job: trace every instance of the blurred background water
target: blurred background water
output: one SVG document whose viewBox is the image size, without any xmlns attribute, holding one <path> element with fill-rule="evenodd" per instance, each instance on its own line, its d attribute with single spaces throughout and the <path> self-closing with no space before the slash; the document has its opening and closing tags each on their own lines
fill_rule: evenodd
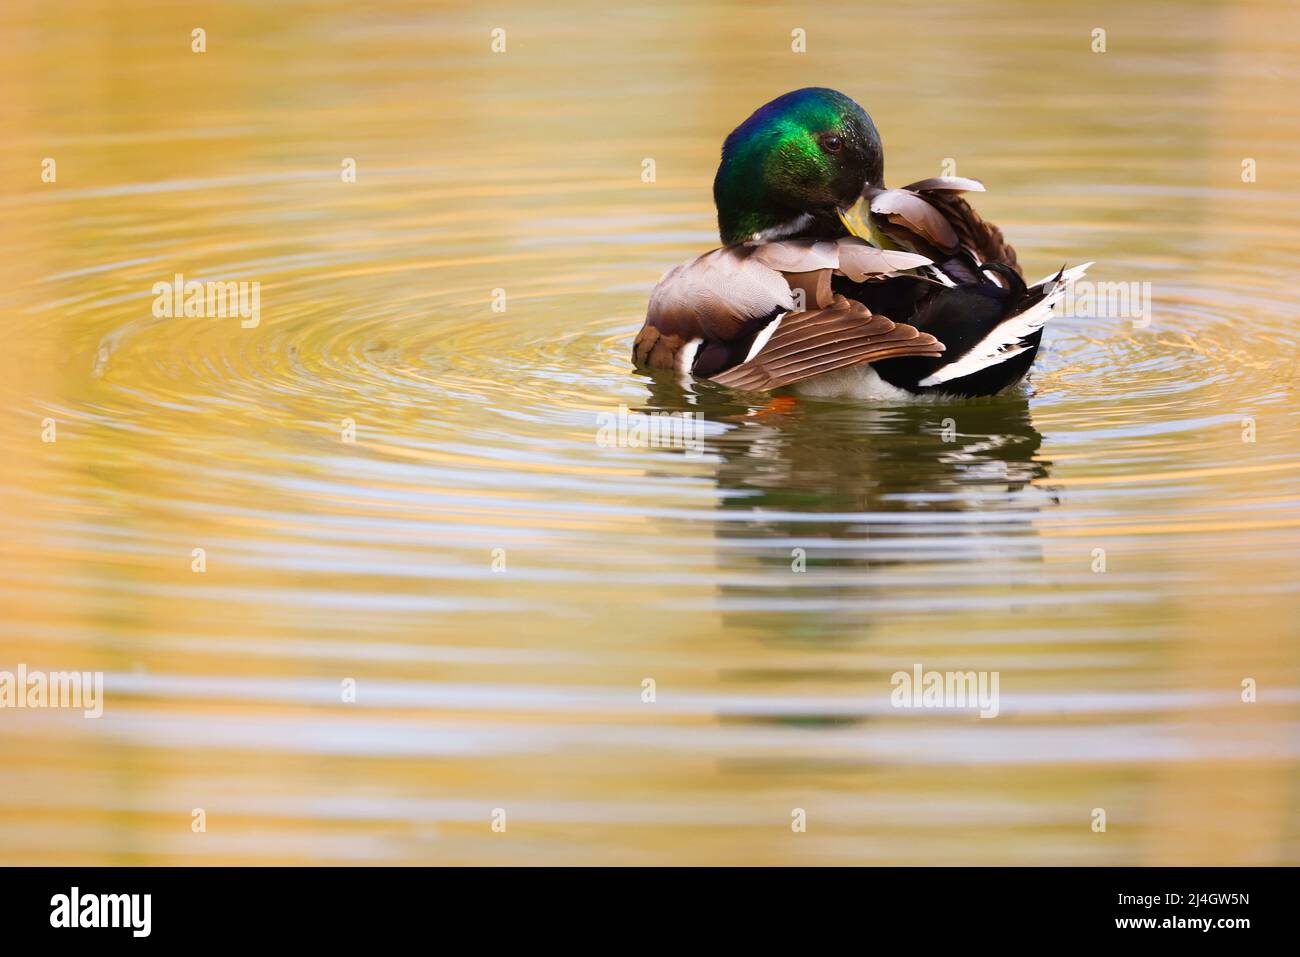
<svg viewBox="0 0 1300 957">
<path fill-rule="evenodd" d="M 537 4 L 18 2 L 0 11 L 6 56 L 0 59 L 0 425 L 8 453 L 0 467 L 0 669 L 104 670 L 106 713 L 0 710 L 0 863 L 1300 863 L 1299 449 L 1296 396 L 1300 11 L 1293 3 L 885 4 Z M 634 373 L 627 358 L 651 286 L 668 266 L 716 244 L 710 189 L 722 137 L 775 94 L 808 84 L 841 88 L 871 111 L 883 135 L 891 185 L 939 174 L 945 159 L 989 186 L 976 205 L 1009 234 L 1031 278 L 1089 259 L 1097 280 L 1152 283 L 1151 325 L 1081 313 L 1052 323 L 1029 395 L 915 407 L 771 401 Z M 889 675 L 914 666 L 1000 673 L 1001 714 L 891 709 Z M 175 275 L 261 283 L 261 324 L 226 318 L 154 318 L 152 285 Z M 598 446 L 598 414 L 619 408 L 702 413 L 705 453 Z M 791 832 L 792 809 L 807 811 L 807 833 Z"/>
</svg>

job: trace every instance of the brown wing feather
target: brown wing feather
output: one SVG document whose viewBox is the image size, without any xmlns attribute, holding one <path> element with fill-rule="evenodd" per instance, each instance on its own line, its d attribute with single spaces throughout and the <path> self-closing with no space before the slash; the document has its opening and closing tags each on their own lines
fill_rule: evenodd
<svg viewBox="0 0 1300 957">
<path fill-rule="evenodd" d="M 802 304 L 805 309 L 823 308 L 830 305 L 833 299 L 832 283 L 834 272 L 831 268 L 808 272 L 792 272 L 783 274 L 791 289 L 796 295 L 796 306 L 800 305 L 798 297 L 799 292 L 803 293 L 803 300 Z"/>
<path fill-rule="evenodd" d="M 983 219 L 960 193 L 968 191 L 983 191 L 983 184 L 976 180 L 959 177 L 933 177 L 899 189 L 869 191 L 868 199 L 873 219 L 879 230 L 904 248 L 911 249 L 934 258 L 961 250 L 970 255 L 977 263 L 1002 262 L 1021 272 L 1014 248 L 1007 242 L 999 228 Z"/>
<path fill-rule="evenodd" d="M 855 237 L 836 240 L 794 240 L 765 244 L 724 247 L 677 266 L 664 275 L 651 294 L 646 320 L 633 345 L 633 359 L 638 365 L 664 369 L 676 367 L 680 352 L 695 339 L 705 343 L 747 342 L 775 315 L 831 304 L 831 276 L 838 272 L 858 281 L 874 275 L 915 268 L 930 263 L 925 257 L 898 251 L 877 249 Z M 797 305 L 792 292 L 803 290 L 803 302 Z"/>
<path fill-rule="evenodd" d="M 697 337 L 726 341 L 744 329 L 752 319 L 793 306 L 789 287 L 780 274 L 758 260 L 745 247 L 724 247 L 710 252 L 670 270 L 653 290 L 648 307 L 647 322 L 664 334 L 677 336 L 685 340 Z"/>
<path fill-rule="evenodd" d="M 692 340 L 728 341 L 752 328 L 753 321 L 795 308 L 790 288 L 783 276 L 750 255 L 750 251 L 741 246 L 714 250 L 668 271 L 652 291 L 644 325 L 634 341 L 633 358 L 637 365 L 661 369 L 675 368 L 680 351 Z"/>
<path fill-rule="evenodd" d="M 859 282 L 867 276 L 917 268 L 931 263 L 927 257 L 899 251 L 880 249 L 857 237 L 845 237 L 834 241 L 792 240 L 775 241 L 752 247 L 752 258 L 782 273 L 799 273 L 829 269 L 840 272 Z"/>
<path fill-rule="evenodd" d="M 921 193 L 932 191 L 940 191 L 963 192 L 967 191 L 984 192 L 985 188 L 981 181 L 970 178 L 954 176 L 939 176 L 925 179 L 906 185 L 903 189 Z"/>
<path fill-rule="evenodd" d="M 930 247 L 949 254 L 958 248 L 959 237 L 940 210 L 927 198 L 904 189 L 891 189 L 875 193 L 870 200 L 870 210 L 879 227 L 892 237 L 900 231 L 906 231 L 923 240 L 925 245 L 917 245 L 929 255 Z"/>
<path fill-rule="evenodd" d="M 633 350 L 633 358 L 636 365 L 659 369 L 673 369 L 676 356 L 687 341 L 680 336 L 662 333 L 658 328 L 648 323 L 642 327 L 634 341 Z"/>
<path fill-rule="evenodd" d="M 947 191 L 933 191 L 925 194 L 925 198 L 939 210 L 958 236 L 961 247 L 973 251 L 980 262 L 1001 262 L 1010 266 L 1023 276 L 1014 248 L 1005 239 L 1000 229 L 995 225 L 984 220 L 964 198 L 955 192 Z"/>
<path fill-rule="evenodd" d="M 884 316 L 874 315 L 860 303 L 836 295 L 830 307 L 786 316 L 766 344 L 752 359 L 713 377 L 713 381 L 738 389 L 764 391 L 789 385 L 838 369 L 905 355 L 938 356 L 945 348 L 932 336 L 921 332 L 909 325 L 895 323 Z"/>
</svg>

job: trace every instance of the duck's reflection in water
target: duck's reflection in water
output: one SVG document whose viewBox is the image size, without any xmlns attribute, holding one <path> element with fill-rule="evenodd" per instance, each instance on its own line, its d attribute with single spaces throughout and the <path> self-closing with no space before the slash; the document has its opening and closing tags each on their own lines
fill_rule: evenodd
<svg viewBox="0 0 1300 957">
<path fill-rule="evenodd" d="M 650 396 L 644 411 L 694 412 L 725 430 L 708 429 L 705 450 L 715 461 L 719 497 L 715 532 L 721 608 L 729 623 L 756 628 L 767 640 L 850 640 L 885 618 L 985 609 L 984 598 L 1006 604 L 1004 575 L 1016 576 L 1042 561 L 1033 516 L 1054 500 L 1041 486 L 1051 467 L 1037 456 L 1043 438 L 1033 425 L 1025 396 L 1005 396 L 983 401 L 873 407 L 863 403 L 835 403 L 792 397 L 742 395 L 704 382 L 683 383 L 671 375 L 648 379 Z"/>
</svg>

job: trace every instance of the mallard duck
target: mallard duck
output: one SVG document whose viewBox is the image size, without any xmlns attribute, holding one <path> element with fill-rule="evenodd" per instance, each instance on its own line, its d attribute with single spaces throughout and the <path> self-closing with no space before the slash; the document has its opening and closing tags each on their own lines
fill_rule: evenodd
<svg viewBox="0 0 1300 957">
<path fill-rule="evenodd" d="M 1087 265 L 1060 271 L 1027 286 L 1014 250 L 996 226 L 983 220 L 961 195 L 985 189 L 978 180 L 954 176 L 935 177 L 890 190 L 883 185 L 883 148 L 873 120 L 853 99 L 831 89 L 808 88 L 787 93 L 761 107 L 726 138 L 713 188 L 722 246 L 668 271 L 651 293 L 645 324 L 635 339 L 633 357 L 637 366 L 674 370 L 743 390 L 765 391 L 787 387 L 818 396 L 906 399 L 935 394 L 970 397 L 997 394 L 1021 382 L 1034 360 L 1046 319 Z"/>
</svg>

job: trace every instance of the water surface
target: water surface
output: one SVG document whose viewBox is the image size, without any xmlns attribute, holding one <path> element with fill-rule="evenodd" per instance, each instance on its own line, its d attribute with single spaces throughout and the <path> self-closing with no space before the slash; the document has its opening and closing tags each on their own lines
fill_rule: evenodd
<svg viewBox="0 0 1300 957">
<path fill-rule="evenodd" d="M 8 54 L 0 63 L 0 280 L 3 588 L 0 666 L 105 671 L 106 713 L 0 711 L 0 861 L 7 863 L 1300 863 L 1299 439 L 1296 409 L 1300 15 L 1293 3 L 1238 3 L 1099 3 L 1076 15 L 1033 4 L 903 6 L 742 4 L 571 5 L 565 14 L 522 4 L 231 4 L 198 14 L 164 3 L 17 5 L 0 14 Z M 812 83 L 842 88 L 870 109 L 884 137 L 890 184 L 938 174 L 946 160 L 989 185 L 978 207 L 1007 231 L 1031 277 L 1090 259 L 1098 281 L 1151 283 L 1150 325 L 1086 310 L 1053 322 L 1029 392 L 988 401 L 917 406 L 770 400 L 633 372 L 627 358 L 651 285 L 667 267 L 717 243 L 709 189 L 722 136 L 764 100 Z M 890 675 L 915 666 L 999 673 L 1000 715 L 891 708 Z M 152 284 L 174 277 L 260 282 L 261 319 L 154 318 Z M 619 409 L 699 412 L 704 452 L 599 446 L 598 416 Z M 190 52 L 192 28 L 207 29 L 207 53 Z M 57 159 L 57 182 L 40 181 L 42 158 Z M 793 29 L 807 31 L 807 53 L 790 52 Z"/>
</svg>

